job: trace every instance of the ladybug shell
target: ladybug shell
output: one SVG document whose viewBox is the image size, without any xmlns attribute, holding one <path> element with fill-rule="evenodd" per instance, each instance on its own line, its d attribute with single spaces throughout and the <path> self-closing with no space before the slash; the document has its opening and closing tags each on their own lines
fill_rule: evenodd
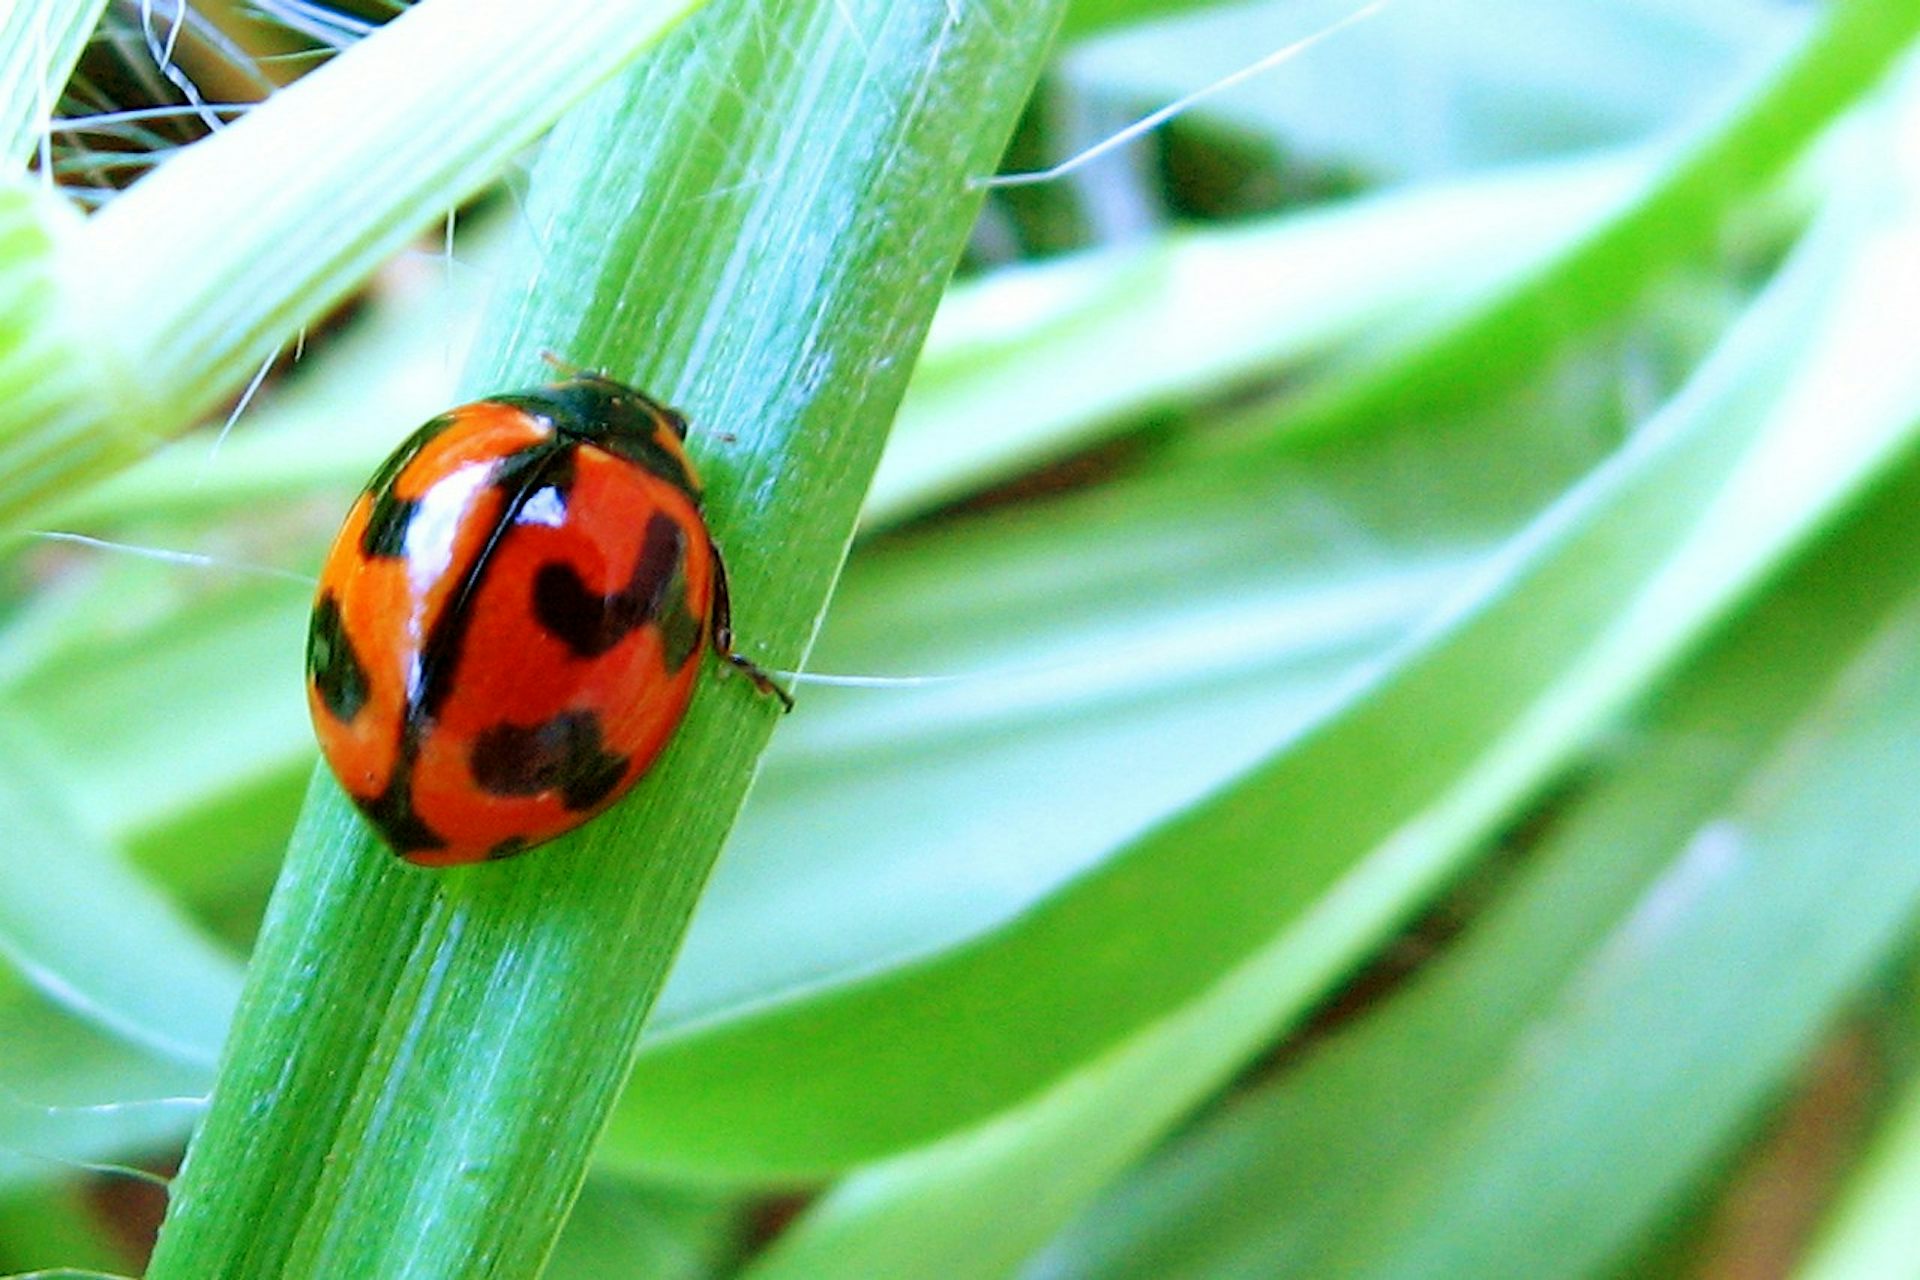
<svg viewBox="0 0 1920 1280">
<path fill-rule="evenodd" d="M 447 865 L 508 856 L 553 838 L 604 809 L 646 771 L 684 715 L 712 631 L 721 569 L 701 513 L 699 483 L 680 446 L 687 425 L 676 413 L 609 379 L 587 375 L 532 392 L 471 403 L 428 422 L 383 464 L 352 508 L 321 573 L 308 642 L 309 704 L 323 754 L 346 791 L 397 855 L 416 864 Z"/>
</svg>

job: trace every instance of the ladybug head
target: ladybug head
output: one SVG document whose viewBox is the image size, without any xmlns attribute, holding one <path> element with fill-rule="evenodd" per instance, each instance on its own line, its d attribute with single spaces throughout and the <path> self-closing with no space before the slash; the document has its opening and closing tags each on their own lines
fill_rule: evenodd
<svg viewBox="0 0 1920 1280">
<path fill-rule="evenodd" d="M 689 430 L 687 421 L 680 413 L 626 384 L 600 373 L 581 372 L 560 381 L 526 392 L 493 397 L 492 402 L 517 408 L 545 419 L 561 438 L 596 446 L 631 461 L 682 489 L 697 505 L 701 487 L 682 446 Z"/>
<path fill-rule="evenodd" d="M 588 440 L 655 439 L 663 426 L 678 440 L 685 441 L 689 427 L 684 416 L 633 387 L 600 373 L 583 371 L 565 380 L 548 385 L 523 398 L 540 402 L 561 432 Z"/>
</svg>

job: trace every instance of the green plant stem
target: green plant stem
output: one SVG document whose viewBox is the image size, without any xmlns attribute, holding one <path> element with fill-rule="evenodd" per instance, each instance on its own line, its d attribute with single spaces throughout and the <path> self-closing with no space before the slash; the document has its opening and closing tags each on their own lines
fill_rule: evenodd
<svg viewBox="0 0 1920 1280">
<path fill-rule="evenodd" d="M 84 229 L 74 208 L 24 175 L 0 186 L 0 404 L 0 489 L 42 490 L 73 470 L 109 466 L 122 448 L 113 430 L 102 428 L 97 381 L 85 342 L 64 302 L 59 272 L 62 245 L 70 244 Z M 7 422 L 32 425 L 9 437 Z"/>
<path fill-rule="evenodd" d="M 45 136 L 43 131 L 51 111 L 107 5 L 105 0 L 21 0 L 0 7 L 0 138 L 6 143 L 5 158 L 11 166 L 24 163 Z"/>
<path fill-rule="evenodd" d="M 548 144 L 537 171 L 516 287 L 482 343 L 470 385 L 490 389 L 534 376 L 541 348 L 639 380 L 734 439 L 699 438 L 715 534 L 729 553 L 739 628 L 757 656 L 782 664 L 802 653 L 830 588 L 909 366 L 979 204 L 974 178 L 990 170 L 1037 75 L 1059 14 L 1056 3 L 844 0 L 757 5 L 725 0 L 678 33 L 642 70 L 585 106 Z M 528 1276 L 539 1271 L 626 1073 L 641 1026 L 776 716 L 742 681 L 706 680 L 667 757 L 613 813 L 551 847 L 510 862 L 439 874 L 402 866 L 373 845 L 328 777 L 316 781 L 266 922 L 205 1125 L 189 1149 L 150 1278 Z"/>
<path fill-rule="evenodd" d="M 51 333 L 65 364 L 86 366 L 85 386 L 50 416 L 0 393 L 0 528 L 25 522 L 40 502 L 129 463 L 191 426 L 361 283 L 376 266 L 479 189 L 566 110 L 647 48 L 699 0 L 555 0 L 536 7 L 509 0 L 423 0 L 375 34 L 220 132 L 182 151 L 69 235 L 58 236 L 53 267 L 64 325 Z M 14 360 L 13 347 L 48 336 L 0 326 L 0 364 Z"/>
</svg>

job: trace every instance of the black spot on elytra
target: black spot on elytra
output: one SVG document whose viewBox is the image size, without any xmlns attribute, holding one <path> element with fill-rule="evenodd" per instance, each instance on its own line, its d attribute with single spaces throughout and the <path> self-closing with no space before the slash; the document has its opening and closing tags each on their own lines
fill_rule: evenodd
<svg viewBox="0 0 1920 1280">
<path fill-rule="evenodd" d="M 417 509 L 417 503 L 397 497 L 394 490 L 400 476 L 428 443 L 447 429 L 454 419 L 452 415 L 441 415 L 424 424 L 387 458 L 369 481 L 365 491 L 370 501 L 369 519 L 361 540 L 362 552 L 370 557 L 395 558 L 402 553 L 406 529 Z"/>
<path fill-rule="evenodd" d="M 369 677 L 346 633 L 338 601 L 330 591 L 321 596 L 311 618 L 307 649 L 308 675 L 328 712 L 342 723 L 351 722 L 365 705 L 369 694 Z"/>
<path fill-rule="evenodd" d="M 354 797 L 356 803 L 394 851 L 402 855 L 444 848 L 447 841 L 415 813 L 411 798 L 411 760 L 402 760 L 387 787 L 380 795 L 370 798 Z"/>
<path fill-rule="evenodd" d="M 572 565 L 560 562 L 547 563 L 534 575 L 533 602 L 535 617 L 546 630 L 564 642 L 575 656 L 588 660 L 605 654 L 638 628 L 653 621 L 669 622 L 662 614 L 678 595 L 678 614 L 685 615 L 683 568 L 685 545 L 681 527 L 667 515 L 657 513 L 649 520 L 644 540 L 626 586 L 609 596 L 588 588 Z"/>
<path fill-rule="evenodd" d="M 657 621 L 661 632 L 664 664 L 670 673 L 677 673 L 694 654 L 702 640 L 702 623 L 688 608 L 683 562 L 681 568 L 675 570 L 661 601 Z"/>
<path fill-rule="evenodd" d="M 361 552 L 368 558 L 399 558 L 404 554 L 406 533 L 419 508 L 417 500 L 398 498 L 389 487 L 373 495 L 367 522 L 361 537 Z"/>
<path fill-rule="evenodd" d="M 559 790 L 568 809 L 589 810 L 607 797 L 623 778 L 629 761 L 604 749 L 599 717 L 588 711 L 568 711 L 533 727 L 501 723 L 476 736 L 469 762 L 474 779 L 484 789 L 497 795 L 524 796 Z"/>
</svg>

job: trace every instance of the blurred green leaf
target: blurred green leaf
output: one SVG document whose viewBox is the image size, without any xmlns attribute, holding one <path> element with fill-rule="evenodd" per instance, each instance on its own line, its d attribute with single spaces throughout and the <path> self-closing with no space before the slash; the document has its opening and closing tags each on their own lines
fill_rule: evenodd
<svg viewBox="0 0 1920 1280">
<path fill-rule="evenodd" d="M 6 838 L 0 849 L 7 892 L 0 896 L 0 955 L 40 991 L 85 1019 L 161 1056 L 204 1067 L 212 1065 L 239 989 L 239 966 L 181 919 L 165 898 L 120 863 L 67 807 L 68 795 L 56 766 L 14 722 L 10 712 L 0 720 L 0 814 L 4 815 Z"/>
<path fill-rule="evenodd" d="M 634 1185 L 613 1178 L 599 1177 L 587 1180 L 542 1274 L 545 1280 L 604 1280 L 612 1275 L 627 1280 L 696 1280 L 725 1274 L 725 1263 L 736 1250 L 741 1229 L 739 1207 L 729 1200 L 699 1194 Z"/>
<path fill-rule="evenodd" d="M 164 824 L 192 808 L 310 764 L 314 754 L 303 694 L 302 652 L 311 588 L 301 583 L 267 579 L 215 588 L 186 608 L 163 616 L 155 623 L 92 639 L 73 634 L 59 654 L 13 685 L 8 695 L 20 714 L 32 720 L 46 756 L 92 832 L 120 836 Z M 157 706 L 159 714 L 130 715 L 128 709 Z M 191 718 L 166 714 L 167 707 L 190 711 Z M 172 572 L 205 577 L 203 570 L 188 568 Z"/>
<path fill-rule="evenodd" d="M 1576 978 L 1548 1020 L 1532 1020 L 1510 1060 L 1426 1154 L 1417 1183 L 1372 1188 L 1373 1209 L 1346 1225 L 1329 1264 L 1336 1273 L 1412 1277 L 1442 1273 L 1513 1277 L 1588 1273 L 1658 1220 L 1662 1208 L 1721 1151 L 1811 1045 L 1834 1006 L 1870 976 L 1920 902 L 1920 877 L 1908 852 L 1920 820 L 1893 746 L 1910 740 L 1920 720 L 1920 670 L 1909 660 L 1920 634 L 1920 615 L 1911 596 L 1897 617 L 1853 654 L 1831 692 L 1751 779 L 1724 818 L 1701 829 Z M 1618 855 L 1622 832 L 1605 837 L 1603 854 Z M 1633 1050 L 1659 1044 L 1658 1059 Z"/>
<path fill-rule="evenodd" d="M 1449 329 L 1419 334 L 1420 342 L 1385 340 L 1366 351 L 1343 353 L 1343 375 L 1319 378 L 1283 408 L 1282 436 L 1314 437 L 1366 429 L 1379 422 L 1418 419 L 1486 395 L 1493 388 L 1524 376 L 1626 309 L 1660 277 L 1703 252 L 1722 234 L 1737 203 L 1761 190 L 1841 113 L 1870 90 L 1920 29 L 1920 8 L 1894 0 L 1846 0 L 1823 11 L 1822 20 L 1784 56 L 1776 57 L 1744 90 L 1664 143 L 1665 156 L 1645 184 L 1561 253 L 1509 287 L 1493 290 L 1462 308 Z M 1273 424 L 1261 416 L 1254 429 L 1271 433 Z"/>
<path fill-rule="evenodd" d="M 613 1149 L 646 1163 L 737 1177 L 814 1173 L 929 1140 L 1009 1105 L 1187 1002 L 1259 951 L 1286 953 L 1303 997 L 1355 959 L 1460 862 L 1469 845 L 1565 762 L 1586 736 L 1884 468 L 1914 430 L 1920 385 L 1887 318 L 1914 302 L 1909 224 L 1847 206 L 1667 409 L 1512 541 L 1398 650 L 1328 691 L 1306 726 L 1281 720 L 1272 753 L 1224 787 L 1123 842 L 1017 915 L 945 949 L 807 984 L 663 1028 L 643 1048 L 632 1089 L 609 1134 Z"/>
<path fill-rule="evenodd" d="M 1863 270 L 1863 259 L 1883 267 L 1870 251 L 1855 259 L 1851 296 L 1826 293 L 1836 251 L 1885 248 L 1855 225 L 1809 246 L 1750 319 L 1674 405 L 1613 463 L 1518 538 L 1506 585 L 1491 588 L 1443 641 L 1321 740 L 1338 743 L 1385 698 L 1401 703 L 1426 684 L 1428 700 L 1414 713 L 1374 723 L 1381 729 L 1345 760 L 1346 776 L 1314 774 L 1305 794 L 1347 816 L 1363 812 L 1363 794 L 1378 809 L 1429 759 L 1445 760 L 1466 744 L 1450 739 L 1459 726 L 1537 678 L 1529 668 L 1553 662 L 1536 631 L 1525 645 L 1493 644 L 1505 616 L 1569 624 L 1595 643 L 1546 686 L 1524 696 L 1531 702 L 1502 737 L 1465 753 L 1471 764 L 1411 822 L 1383 815 L 1397 826 L 1321 900 L 1200 997 L 1072 1073 L 1041 1098 L 967 1133 L 854 1174 L 776 1244 L 755 1277 L 882 1274 L 910 1254 L 943 1276 L 1004 1275 L 1186 1112 L 1213 1094 L 1360 952 L 1355 943 L 1372 938 L 1408 888 L 1450 870 L 1467 842 L 1485 833 L 1499 801 L 1525 773 L 1544 777 L 1569 726 L 1553 720 L 1602 710 L 1614 679 L 1616 692 L 1641 687 L 1646 669 L 1627 679 L 1626 667 L 1644 662 L 1618 650 L 1651 642 L 1683 612 L 1730 594 L 1728 553 L 1744 557 L 1757 544 L 1740 522 L 1784 517 L 1771 477 L 1780 459 L 1820 438 L 1834 420 L 1805 414 L 1774 417 L 1743 456 L 1722 450 L 1753 428 L 1752 395 L 1771 384 L 1781 352 L 1791 350 L 1807 305 L 1824 302 L 1864 320 L 1882 301 L 1879 290 L 1899 287 Z M 1429 1177 L 1431 1163 L 1396 1148 L 1377 1165 L 1360 1167 L 1352 1140 L 1399 1141 L 1417 1099 L 1432 1096 L 1438 1106 L 1458 1099 L 1459 1077 L 1442 1077 L 1432 1055 L 1484 1025 L 1476 993 L 1456 995 L 1439 1017 L 1454 1029 L 1451 1038 L 1429 1037 L 1429 1021 L 1397 1037 L 1392 1063 L 1358 1079 L 1380 1089 L 1379 1098 L 1356 1096 L 1355 1082 L 1316 1094 L 1318 1126 L 1276 1146 L 1261 1134 L 1245 1144 L 1268 1170 L 1338 1170 L 1347 1202 L 1276 1198 L 1310 1228 L 1350 1233 L 1356 1247 L 1389 1247 L 1422 1231 L 1480 1230 L 1473 1242 L 1490 1251 L 1564 1236 L 1568 1219 L 1554 1214 L 1527 1216 L 1554 1185 L 1585 1202 L 1590 1180 L 1555 1181 L 1545 1161 L 1571 1159 L 1568 1134 L 1519 1153 L 1534 1163 L 1462 1160 L 1444 1177 Z M 1177 1197 L 1206 1170 L 1187 1165 L 1165 1177 L 1161 1201 L 1128 1200 L 1106 1220 L 1093 1245 L 1064 1246 L 1056 1274 L 1083 1274 L 1096 1263 L 1123 1269 L 1145 1255 L 1139 1275 L 1159 1274 L 1205 1248 L 1231 1249 L 1268 1220 L 1259 1216 L 1244 1227 L 1232 1216 L 1246 1198 L 1214 1182 L 1191 1203 Z M 1904 916 L 1898 893 L 1883 900 L 1877 928 L 1830 950 L 1834 964 L 1799 988 L 1808 997 L 1765 1028 L 1772 1076 L 1749 1040 L 1722 1059 L 1729 1072 L 1756 1072 L 1760 1084 L 1777 1077 L 1838 985 L 1854 980 Z M 1664 552 L 1665 566 L 1634 565 L 1622 533 L 1679 499 L 1683 458 L 1701 464 L 1715 455 L 1737 467 L 1720 489 L 1720 518 L 1709 517 Z M 1755 1076 L 1719 1095 L 1720 1126 L 1686 1131 L 1694 1146 L 1632 1185 L 1639 1162 L 1606 1145 L 1606 1175 L 1627 1182 L 1612 1216 L 1583 1209 L 1593 1227 L 1582 1246 L 1595 1251 L 1619 1244 L 1622 1223 L 1647 1207 L 1628 1193 L 1673 1189 L 1676 1165 L 1695 1159 L 1753 1097 Z M 1138 919 L 1122 933 L 1131 949 L 1164 962 L 1182 940 L 1218 932 L 1232 905 L 1166 926 L 1165 915 L 1178 907 L 1174 888 L 1137 886 Z M 1400 1275 L 1556 1275 L 1539 1255 L 1502 1269 L 1478 1253 L 1471 1258 L 1414 1255 Z M 1812 354 L 1781 402 L 1817 405 L 1838 386 L 1854 352 L 1833 348 Z M 1590 587 L 1602 561 L 1621 553 L 1623 570 L 1648 573 L 1648 581 L 1621 594 L 1614 609 L 1589 618 L 1572 584 Z M 1252 832 L 1288 833 L 1288 869 L 1303 856 L 1301 833 L 1336 827 L 1330 819 L 1314 824 L 1310 800 L 1299 801 L 1305 822 L 1271 821 L 1242 800 L 1235 830 L 1243 844 Z M 1374 1218 L 1391 1179 L 1414 1191 L 1453 1196 L 1423 1217 Z M 1261 1269 L 1278 1263 L 1289 1274 L 1356 1274 L 1345 1255 L 1294 1258 L 1269 1248 L 1258 1252 Z M 1011 990 L 1000 1003 L 1006 1027 L 1046 1027 L 1049 1041 L 1078 1009 L 1017 1010 Z M 1521 1120 L 1487 1125 L 1495 1140 L 1573 1121 L 1545 1104 Z M 1795 862 L 1782 903 L 1804 903 L 1804 879 L 1834 852 L 1825 840 Z M 1592 1087 L 1594 1039 L 1567 1056 L 1569 1089 Z M 1283 892 L 1250 868 L 1234 879 L 1235 892 L 1260 903 Z M 1602 1102 L 1577 1111 L 1595 1145 L 1613 1142 Z M 1434 677 L 1449 670 L 1479 697 L 1443 703 Z M 1520 991 L 1543 970 L 1503 959 L 1493 969 Z M 1171 1226 L 1172 1245 L 1157 1250 L 1152 1230 L 1190 1217 L 1200 1224 L 1192 1237 Z M 1110 961 L 1091 987 L 1110 1001 L 1125 984 Z M 1908 425 L 1920 408 L 1920 387 L 1899 374 L 1882 387 L 1905 386 Z M 1496 1209 L 1477 1172 L 1488 1169 L 1512 1195 Z M 1892 427 L 1882 402 L 1856 426 Z M 1909 636 L 1903 628 L 1896 639 L 1875 635 L 1874 656 Z M 1666 1065 L 1682 1081 L 1690 1063 L 1683 1057 Z M 1829 926 L 1823 918 L 1794 923 L 1803 932 Z M 1187 871 L 1206 846 L 1189 840 Z M 1652 1031 L 1638 1041 L 1617 1037 L 1606 1043 L 1661 1043 Z M 1861 773 L 1862 782 L 1884 787 L 1886 775 Z M 1781 974 L 1769 969 L 1763 980 L 1777 991 Z M 787 1060 L 803 1081 L 809 1063 Z M 1805 648 L 1812 659 L 1829 653 L 1816 643 Z M 1529 927 L 1541 920 L 1538 911 L 1518 916 Z M 1716 1001 L 1727 985 L 1701 987 Z M 1670 1115 L 1648 1122 L 1673 1128 Z"/>
<path fill-rule="evenodd" d="M 1920 1206 L 1920 1092 L 1907 1080 L 1881 1124 L 1872 1147 L 1801 1266 L 1793 1274 L 1800 1280 L 1887 1280 L 1920 1274 L 1920 1255 L 1915 1251 L 1913 1225 Z M 1890 834 L 1883 829 L 1863 834 L 1864 842 L 1876 844 L 1888 840 Z"/>
<path fill-rule="evenodd" d="M 73 1174 L 75 1162 L 109 1161 L 178 1144 L 202 1109 L 210 1069 L 117 1038 L 63 1007 L 7 981 L 0 989 L 0 1042 L 7 1046 L 0 1058 L 0 1187 L 42 1186 Z"/>
<path fill-rule="evenodd" d="M 1644 156 L 1538 166 L 1237 226 L 1175 232 L 1147 243 L 1004 269 L 949 292 L 868 499 L 867 526 L 888 524 L 1088 444 L 1159 409 L 1230 397 L 1238 388 L 1287 370 L 1312 383 L 1318 360 L 1328 360 L 1359 337 L 1411 346 L 1454 320 L 1465 303 L 1510 286 L 1567 248 L 1644 176 Z"/>
<path fill-rule="evenodd" d="M 1275 69 L 1207 100 L 1199 112 L 1258 132 L 1309 158 L 1352 166 L 1387 182 L 1642 142 L 1710 106 L 1806 28 L 1805 10 L 1747 0 L 1561 0 L 1549 10 L 1523 0 L 1393 0 L 1376 14 Z M 1264 54 L 1321 31 L 1363 6 L 1358 0 L 1270 0 L 1266 3 L 1166 6 L 1199 10 L 1165 23 L 1139 27 L 1075 48 L 1064 62 L 1068 81 L 1089 97 L 1155 106 L 1234 74 Z"/>
<path fill-rule="evenodd" d="M 1904 852 L 1920 822 L 1887 748 L 1920 726 L 1920 670 L 1911 659 L 1920 625 L 1920 535 L 1910 518 L 1920 475 L 1912 467 L 1843 531 L 1812 549 L 1790 579 L 1664 693 L 1608 753 L 1615 770 L 1585 794 L 1460 945 L 1372 1016 L 1269 1085 L 1232 1103 L 1148 1164 L 1030 1271 L 1031 1276 L 1451 1275 L 1551 1277 L 1601 1274 L 1771 1097 L 1836 1007 L 1868 977 L 1920 902 L 1920 875 Z"/>
</svg>

